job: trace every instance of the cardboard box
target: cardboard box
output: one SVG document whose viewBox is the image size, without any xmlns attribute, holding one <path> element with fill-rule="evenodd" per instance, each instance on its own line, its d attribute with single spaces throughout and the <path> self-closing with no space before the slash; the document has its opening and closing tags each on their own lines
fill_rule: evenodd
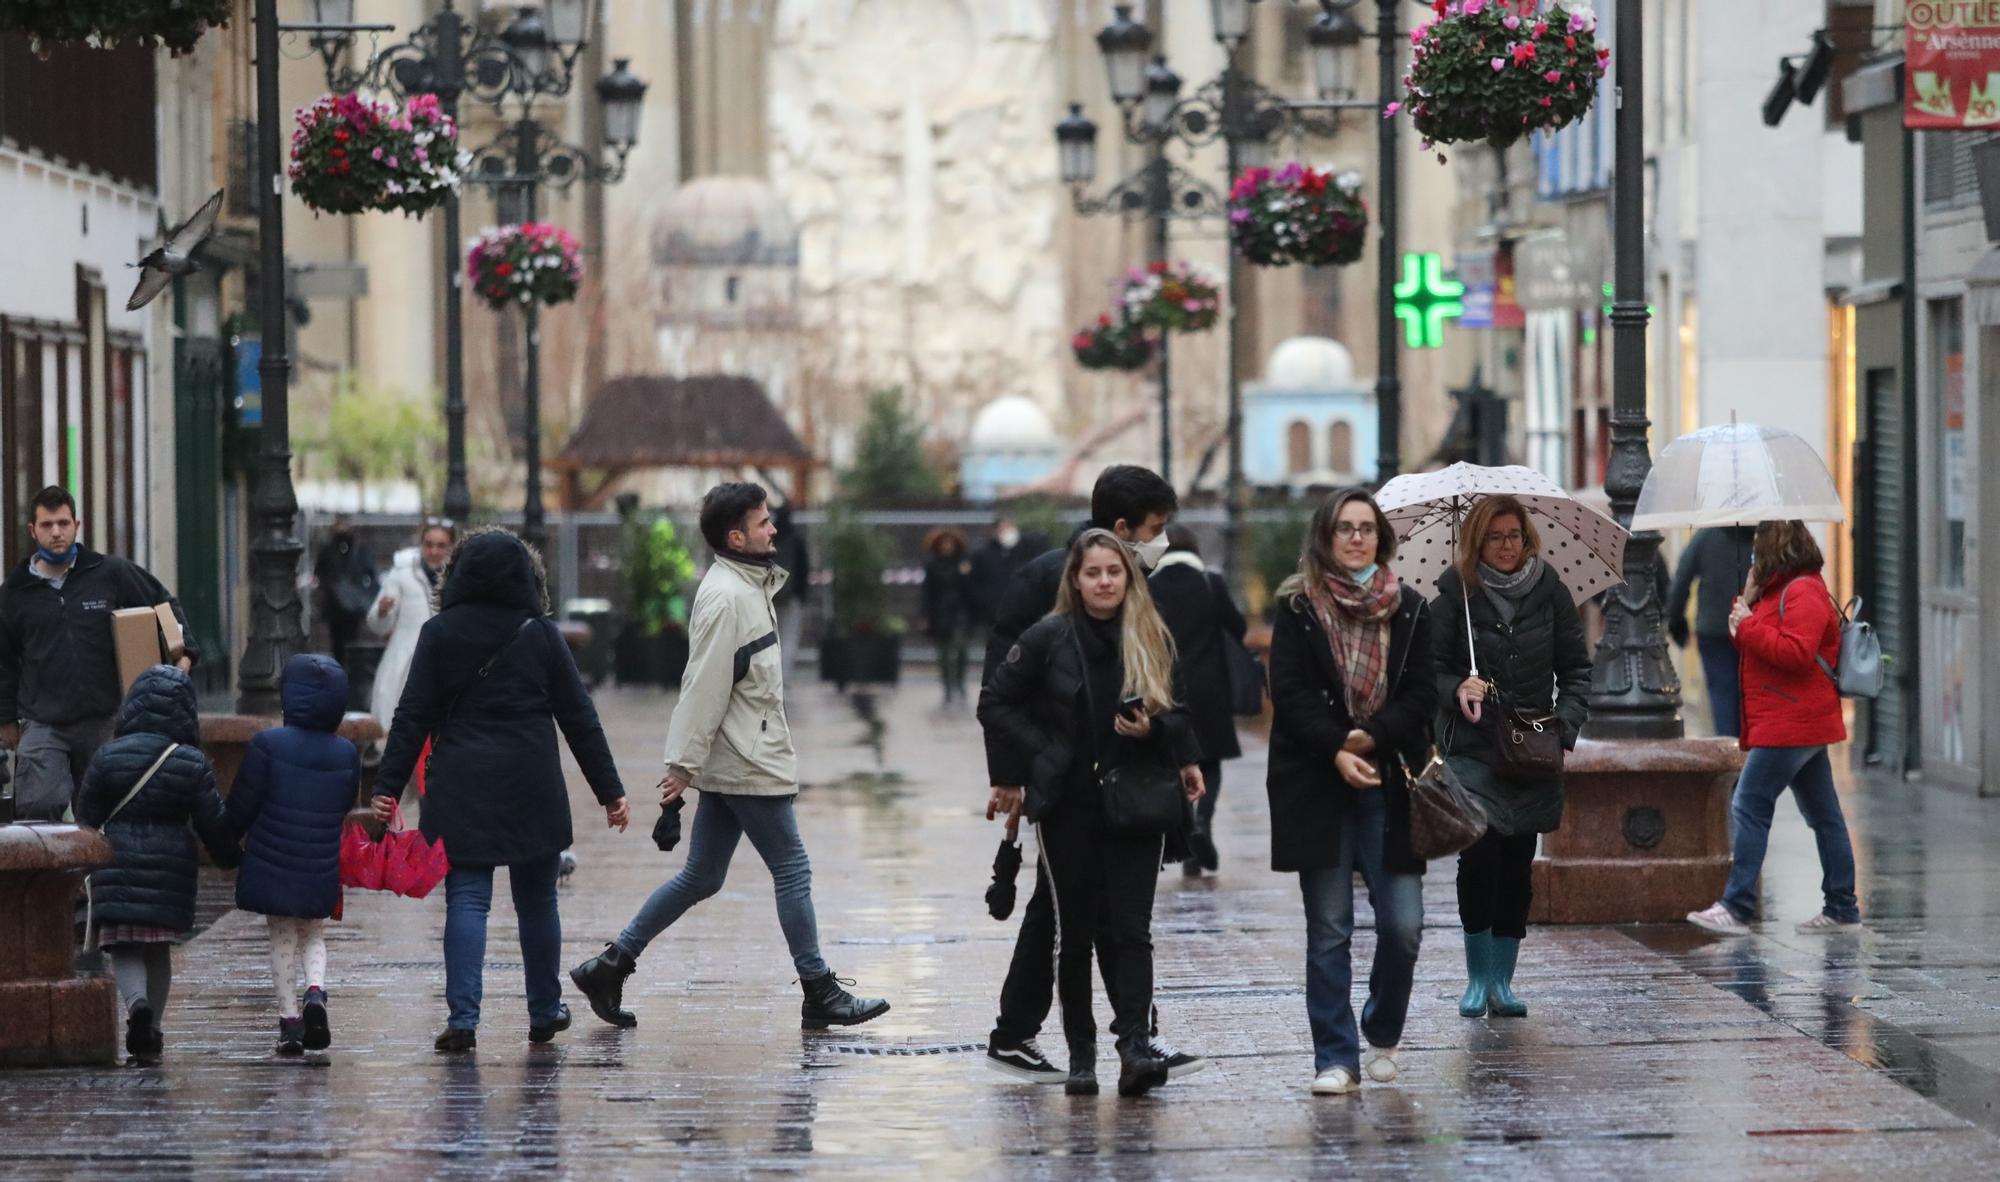
<svg viewBox="0 0 2000 1182">
<path fill-rule="evenodd" d="M 119 672 L 121 696 L 144 671 L 162 661 L 161 637 L 159 617 L 152 607 L 117 609 L 111 613 Z"/>
<path fill-rule="evenodd" d="M 166 662 L 171 663 L 177 662 L 186 655 L 185 637 L 171 603 L 161 603 L 152 608 L 158 620 Z"/>
</svg>

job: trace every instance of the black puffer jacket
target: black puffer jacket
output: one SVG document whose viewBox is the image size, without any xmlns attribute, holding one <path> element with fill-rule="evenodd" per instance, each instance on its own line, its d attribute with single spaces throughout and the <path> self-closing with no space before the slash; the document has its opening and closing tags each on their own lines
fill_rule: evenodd
<svg viewBox="0 0 2000 1182">
<path fill-rule="evenodd" d="M 378 796 L 400 796 L 427 737 L 435 736 L 420 828 L 428 838 L 442 838 L 453 865 L 480 866 L 511 865 L 555 854 L 573 843 L 569 800 L 555 739 L 559 725 L 598 802 L 607 806 L 625 795 L 596 712 L 566 643 L 544 615 L 543 592 L 526 548 L 512 534 L 493 532 L 466 540 L 446 573 L 440 612 L 424 624 L 374 788 Z M 486 678 L 478 670 L 498 655 Z"/>
<path fill-rule="evenodd" d="M 1340 777 L 1333 762 L 1354 726 L 1346 704 L 1344 679 L 1322 624 L 1309 603 L 1301 598 L 1281 604 L 1272 628 L 1270 685 L 1274 711 L 1267 778 L 1271 815 L 1273 870 L 1285 872 L 1334 866 L 1346 825 L 1354 815 L 1357 791 Z M 1436 704 L 1431 612 L 1418 592 L 1406 587 L 1390 626 L 1389 691 L 1383 706 L 1360 727 L 1375 740 L 1375 752 L 1369 756 L 1380 776 L 1386 804 L 1385 868 L 1393 873 L 1422 873 L 1426 865 L 1410 851 L 1408 788 L 1398 754 L 1419 770 L 1428 754 L 1431 718 Z"/>
<path fill-rule="evenodd" d="M 1070 616 L 1049 616 L 1023 633 L 991 675 L 981 694 L 978 713 L 990 750 L 997 746 L 1029 770 L 1020 782 L 1026 791 L 1025 814 L 1031 822 L 1045 819 L 1060 801 L 1087 781 L 1093 739 L 1081 728 L 1096 723 L 1101 737 L 1118 702 L 1097 701 L 1089 695 L 1078 620 Z M 1109 768 L 1130 759 L 1151 757 L 1177 768 L 1200 762 L 1201 752 L 1185 709 L 1178 707 L 1154 718 L 1152 734 L 1141 745 L 1118 739 L 1101 762 Z"/>
<path fill-rule="evenodd" d="M 1046 551 L 1019 567 L 1013 574 L 992 616 L 981 674 L 981 686 L 988 685 L 1018 639 L 1055 609 L 1068 551 L 1067 545 Z M 1007 744 L 997 741 L 990 729 L 985 742 L 989 781 L 991 785 L 1025 786 L 1029 771 L 1024 755 Z"/>
<path fill-rule="evenodd" d="M 218 866 L 233 867 L 239 862 L 238 834 L 227 819 L 211 765 L 200 749 L 196 696 L 189 676 L 174 666 L 155 666 L 138 677 L 118 714 L 115 737 L 97 751 L 74 803 L 79 822 L 102 829 L 115 854 L 113 865 L 95 872 L 90 881 L 93 923 L 148 926 L 184 933 L 193 926 L 198 863 L 190 821 Z M 119 809 L 118 804 L 171 744 L 180 745 L 131 801 Z"/>
<path fill-rule="evenodd" d="M 1188 687 L 1187 706 L 1205 761 L 1236 759 L 1242 754 L 1234 712 L 1225 634 L 1241 644 L 1248 628 L 1222 577 L 1197 566 L 1175 561 L 1171 554 L 1147 579 L 1157 609 L 1176 643 L 1179 679 Z"/>
</svg>

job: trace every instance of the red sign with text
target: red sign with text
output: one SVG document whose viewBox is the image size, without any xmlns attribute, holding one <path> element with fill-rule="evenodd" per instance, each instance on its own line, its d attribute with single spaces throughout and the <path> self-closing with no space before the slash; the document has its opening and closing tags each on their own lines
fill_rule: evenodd
<svg viewBox="0 0 2000 1182">
<path fill-rule="evenodd" d="M 2000 129 L 2000 0 L 1909 0 L 1906 5 L 1905 92 L 1904 126 L 1922 130 Z"/>
</svg>

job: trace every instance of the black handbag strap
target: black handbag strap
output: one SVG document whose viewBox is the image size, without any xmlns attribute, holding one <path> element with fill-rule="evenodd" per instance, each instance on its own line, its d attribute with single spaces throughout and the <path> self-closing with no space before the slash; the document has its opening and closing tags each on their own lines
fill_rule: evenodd
<svg viewBox="0 0 2000 1182">
<path fill-rule="evenodd" d="M 474 676 L 454 693 L 445 710 L 436 729 L 440 732 L 469 693 L 486 679 L 537 619 L 536 615 L 530 614 L 507 639 L 495 648 L 477 670 Z"/>
</svg>

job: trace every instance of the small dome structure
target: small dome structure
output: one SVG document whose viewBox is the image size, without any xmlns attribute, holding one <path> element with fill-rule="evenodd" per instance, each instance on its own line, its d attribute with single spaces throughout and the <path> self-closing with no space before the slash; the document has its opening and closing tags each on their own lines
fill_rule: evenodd
<svg viewBox="0 0 2000 1182">
<path fill-rule="evenodd" d="M 744 267 L 767 266 L 795 267 L 798 262 L 798 230 L 775 189 L 766 181 L 755 177 L 707 176 L 687 182 L 671 197 L 654 222 L 653 247 L 655 263 L 662 266 Z"/>
<path fill-rule="evenodd" d="M 1353 357 L 1346 347 L 1331 338 L 1299 335 L 1280 343 L 1272 352 L 1267 363 L 1264 384 L 1267 388 L 1283 390 L 1341 390 L 1353 387 L 1355 379 Z"/>
<path fill-rule="evenodd" d="M 965 450 L 971 452 L 1037 451 L 1061 445 L 1048 414 L 1034 401 L 1022 395 L 1008 395 L 993 400 L 978 412 L 971 427 Z"/>
</svg>

